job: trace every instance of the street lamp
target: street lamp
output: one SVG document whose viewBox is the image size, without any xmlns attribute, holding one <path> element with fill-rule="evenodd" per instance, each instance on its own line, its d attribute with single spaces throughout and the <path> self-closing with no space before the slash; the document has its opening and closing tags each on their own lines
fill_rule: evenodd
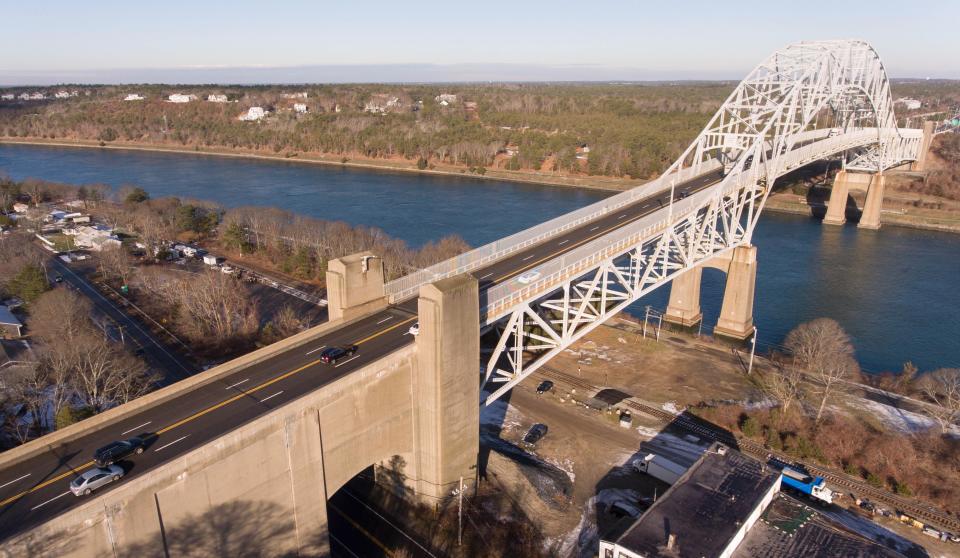
<svg viewBox="0 0 960 558">
<path fill-rule="evenodd" d="M 756 345 L 757 335 L 757 329 L 755 325 L 753 328 L 753 334 L 751 340 L 751 350 L 749 362 L 748 367 L 748 375 L 752 374 L 752 368 L 753 364 Z"/>
</svg>

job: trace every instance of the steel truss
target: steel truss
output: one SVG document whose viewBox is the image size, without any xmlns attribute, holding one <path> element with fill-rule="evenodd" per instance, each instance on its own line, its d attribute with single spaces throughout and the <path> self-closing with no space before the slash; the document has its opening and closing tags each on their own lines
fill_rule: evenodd
<svg viewBox="0 0 960 558">
<path fill-rule="evenodd" d="M 916 159 L 921 141 L 913 129 L 904 134 L 897 128 L 889 86 L 883 65 L 873 48 L 863 41 L 825 41 L 795 44 L 774 53 L 741 82 L 698 137 L 664 175 L 691 175 L 723 165 L 724 178 L 713 186 L 660 211 L 667 214 L 666 226 L 649 228 L 630 245 L 604 243 L 602 238 L 589 244 L 606 256 L 590 262 L 589 268 L 572 264 L 551 275 L 562 280 L 543 283 L 542 290 L 504 288 L 482 308 L 493 347 L 482 370 L 488 405 L 565 348 L 644 295 L 711 258 L 748 244 L 774 179 L 808 161 L 812 145 L 825 147 L 819 158 L 843 153 L 853 168 L 867 168 L 876 172 Z M 676 181 L 670 181 L 671 195 Z"/>
</svg>

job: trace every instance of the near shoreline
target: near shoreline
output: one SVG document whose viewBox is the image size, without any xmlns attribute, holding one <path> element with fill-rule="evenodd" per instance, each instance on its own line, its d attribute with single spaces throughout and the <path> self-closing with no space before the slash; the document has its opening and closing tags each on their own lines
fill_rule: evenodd
<svg viewBox="0 0 960 558">
<path fill-rule="evenodd" d="M 489 169 L 482 175 L 454 167 L 435 169 L 420 169 L 413 163 L 380 160 L 342 161 L 315 155 L 291 157 L 283 154 L 273 155 L 265 153 L 217 148 L 181 148 L 148 144 L 124 143 L 115 142 L 101 146 L 99 142 L 82 140 L 48 140 L 36 138 L 18 138 L 0 137 L 0 144 L 49 146 L 58 147 L 122 150 L 238 158 L 353 168 L 358 169 L 426 175 L 462 177 L 478 180 L 497 180 L 542 186 L 583 189 L 616 193 L 644 184 L 646 181 L 606 178 L 602 177 L 578 178 Z M 960 221 L 945 223 L 940 219 L 933 221 L 923 217 L 917 218 L 885 214 L 883 224 L 889 226 L 953 233 L 960 233 Z M 811 215 L 810 207 L 804 204 L 785 203 L 786 196 L 772 195 L 764 209 L 777 213 Z"/>
</svg>

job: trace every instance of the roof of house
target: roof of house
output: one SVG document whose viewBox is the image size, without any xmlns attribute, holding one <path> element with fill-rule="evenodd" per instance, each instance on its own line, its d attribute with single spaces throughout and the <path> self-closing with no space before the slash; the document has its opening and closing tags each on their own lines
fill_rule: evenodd
<svg viewBox="0 0 960 558">
<path fill-rule="evenodd" d="M 20 327 L 23 325 L 12 313 L 7 306 L 0 305 L 0 324 L 5 325 L 14 325 Z"/>
<path fill-rule="evenodd" d="M 641 516 L 626 531 L 616 542 L 620 546 L 647 557 L 716 556 L 722 553 L 734 536 L 779 478 L 779 472 L 737 451 L 715 444 Z M 667 550 L 667 541 L 670 534 L 675 536 L 674 549 Z"/>
</svg>

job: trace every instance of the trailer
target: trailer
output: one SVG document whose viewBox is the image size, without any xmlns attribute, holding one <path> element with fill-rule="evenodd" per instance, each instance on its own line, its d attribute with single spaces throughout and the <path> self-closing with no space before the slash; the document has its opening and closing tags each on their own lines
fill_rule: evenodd
<svg viewBox="0 0 960 558">
<path fill-rule="evenodd" d="M 633 461 L 634 468 L 639 472 L 647 474 L 668 484 L 672 485 L 686 472 L 687 468 L 673 462 L 661 456 L 651 453 L 646 455 L 643 459 L 637 459 Z"/>
<path fill-rule="evenodd" d="M 814 498 L 828 503 L 832 503 L 833 497 L 833 492 L 825 484 L 823 477 L 813 477 L 810 475 L 789 467 L 784 467 L 782 471 L 782 484 Z"/>
</svg>

